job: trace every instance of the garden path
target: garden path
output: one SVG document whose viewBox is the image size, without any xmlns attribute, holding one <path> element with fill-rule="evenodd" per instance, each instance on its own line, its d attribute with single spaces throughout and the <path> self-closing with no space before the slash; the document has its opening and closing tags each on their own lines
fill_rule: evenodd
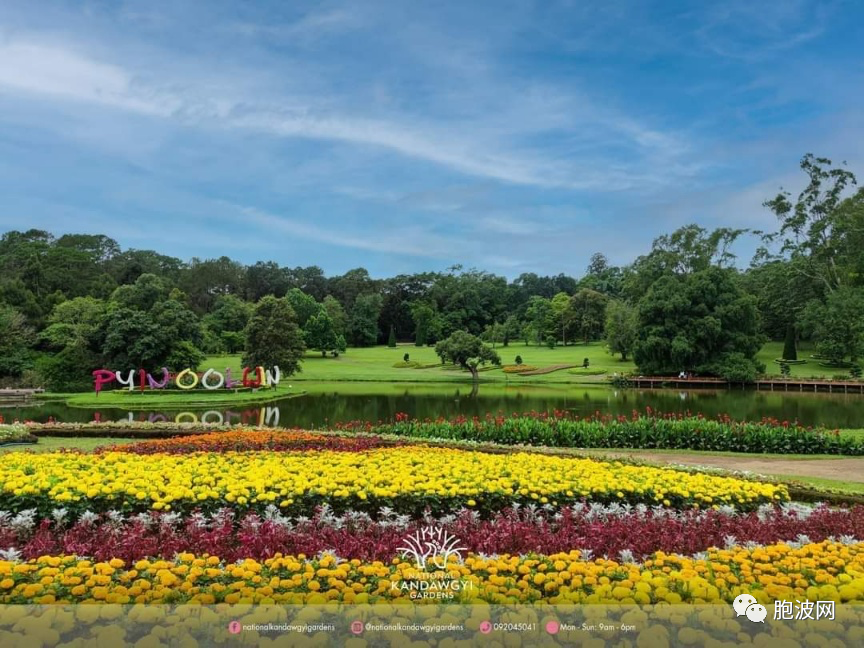
<svg viewBox="0 0 864 648">
<path fill-rule="evenodd" d="M 751 457 L 742 457 L 719 455 L 699 455 L 668 453 L 649 453 L 618 451 L 605 454 L 614 456 L 631 457 L 650 462 L 710 466 L 727 470 L 749 471 L 755 473 L 771 475 L 791 475 L 843 481 L 864 482 L 864 458 L 810 459 L 785 459 L 781 456 Z"/>
</svg>

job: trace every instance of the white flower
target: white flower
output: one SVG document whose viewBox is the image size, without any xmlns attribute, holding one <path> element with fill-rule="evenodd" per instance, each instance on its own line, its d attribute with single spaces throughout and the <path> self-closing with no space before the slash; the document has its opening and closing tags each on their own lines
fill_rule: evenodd
<svg viewBox="0 0 864 648">
<path fill-rule="evenodd" d="M 21 560 L 22 554 L 15 547 L 11 547 L 5 550 L 0 550 L 0 559 L 5 560 L 3 561 L 17 562 Z"/>
<path fill-rule="evenodd" d="M 68 512 L 67 508 L 56 508 L 52 510 L 52 516 L 57 524 L 62 524 L 66 519 Z"/>
<path fill-rule="evenodd" d="M 629 564 L 636 563 L 635 557 L 632 551 L 628 549 L 620 551 L 619 555 L 621 563 Z"/>
<path fill-rule="evenodd" d="M 17 514 L 9 523 L 12 528 L 16 531 L 27 531 L 33 528 L 35 524 L 36 510 L 34 509 L 27 509 Z"/>
<path fill-rule="evenodd" d="M 724 537 L 724 547 L 727 549 L 731 549 L 738 546 L 738 542 L 737 538 L 733 535 L 728 535 Z"/>
<path fill-rule="evenodd" d="M 79 518 L 79 522 L 86 525 L 92 524 L 98 521 L 99 517 L 97 514 L 91 511 L 85 511 Z"/>
</svg>

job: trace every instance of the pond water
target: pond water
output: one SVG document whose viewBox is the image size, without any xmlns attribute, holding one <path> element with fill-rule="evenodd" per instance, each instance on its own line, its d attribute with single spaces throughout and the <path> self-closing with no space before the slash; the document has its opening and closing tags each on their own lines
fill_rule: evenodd
<svg viewBox="0 0 864 648">
<path fill-rule="evenodd" d="M 319 428 L 331 423 L 352 420 L 376 421 L 390 419 L 399 411 L 420 418 L 482 415 L 486 413 L 567 410 L 583 415 L 598 411 L 613 414 L 628 414 L 648 407 L 661 412 L 699 412 L 709 416 L 726 413 L 733 418 L 750 420 L 768 417 L 830 427 L 864 427 L 864 395 L 777 393 L 737 390 L 626 390 L 577 386 L 559 387 L 505 387 L 481 384 L 475 393 L 470 384 L 448 385 L 373 383 L 297 384 L 294 391 L 306 390 L 306 394 L 261 406 L 214 407 L 206 409 L 134 411 L 106 408 L 71 408 L 61 403 L 47 403 L 33 406 L 0 408 L 0 413 L 6 421 L 19 420 L 78 422 L 121 420 L 226 422 Z"/>
</svg>

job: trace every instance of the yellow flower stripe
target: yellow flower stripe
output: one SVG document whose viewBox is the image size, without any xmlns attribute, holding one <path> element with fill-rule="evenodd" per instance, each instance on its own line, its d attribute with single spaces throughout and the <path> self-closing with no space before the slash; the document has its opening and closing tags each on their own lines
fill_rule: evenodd
<svg viewBox="0 0 864 648">
<path fill-rule="evenodd" d="M 393 498 L 406 495 L 445 498 L 470 498 L 487 494 L 536 500 L 542 502 L 598 497 L 705 506 L 720 504 L 746 505 L 789 499 L 786 487 L 731 478 L 610 462 L 519 453 L 500 455 L 451 449 L 404 447 L 363 452 L 278 453 L 262 452 L 195 453 L 188 455 L 138 455 L 120 452 L 91 455 L 60 453 L 10 453 L 0 457 L 0 481 L 3 499 L 42 496 L 59 503 L 93 500 L 136 502 L 158 509 L 170 509 L 172 502 L 199 502 L 225 501 L 239 504 L 274 503 L 288 507 L 297 496 L 317 495 L 333 498 Z"/>
<path fill-rule="evenodd" d="M 469 554 L 464 564 L 448 563 L 448 580 L 463 583 L 454 599 L 461 602 L 574 604 L 581 603 L 694 603 L 731 602 L 740 593 L 750 593 L 759 601 L 766 604 L 776 600 L 833 600 L 839 602 L 864 602 L 864 543 L 848 545 L 826 541 L 793 548 L 782 543 L 753 549 L 710 550 L 705 560 L 658 553 L 641 565 L 619 563 L 604 559 L 581 561 L 578 551 L 547 556 L 527 557 L 507 556 L 487 558 Z M 47 556 L 25 563 L 0 562 L 0 603 L 102 602 L 107 603 L 167 603 L 171 602 L 291 604 L 352 603 L 411 601 L 411 589 L 400 586 L 417 579 L 415 565 L 395 559 L 391 563 L 351 561 L 341 562 L 329 555 L 318 559 L 279 555 L 262 563 L 252 560 L 224 566 L 217 557 L 182 554 L 174 561 L 138 561 L 127 566 L 122 560 L 96 563 L 67 556 Z M 441 602 L 433 599 L 419 599 L 414 602 Z"/>
</svg>

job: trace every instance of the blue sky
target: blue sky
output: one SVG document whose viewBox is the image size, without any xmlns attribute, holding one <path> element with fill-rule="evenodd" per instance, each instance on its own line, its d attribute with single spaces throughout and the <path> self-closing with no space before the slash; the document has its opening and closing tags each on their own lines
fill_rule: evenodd
<svg viewBox="0 0 864 648">
<path fill-rule="evenodd" d="M 494 2 L 181 2 L 96 0 L 87 2 L 5 2 L 0 5 L 0 230 L 29 228 L 110 234 L 125 247 L 151 248 L 183 258 L 229 255 L 245 262 L 271 259 L 288 266 L 319 264 L 330 275 L 363 265 L 375 276 L 445 268 L 455 263 L 512 276 L 524 272 L 581 274 L 591 253 L 602 250 L 614 263 L 625 263 L 649 249 L 652 238 L 687 223 L 770 229 L 774 219 L 760 204 L 781 186 L 801 188 L 797 160 L 807 151 L 848 162 L 852 170 L 864 175 L 864 2 L 799 1 L 663 2 L 576 1 Z"/>
</svg>

